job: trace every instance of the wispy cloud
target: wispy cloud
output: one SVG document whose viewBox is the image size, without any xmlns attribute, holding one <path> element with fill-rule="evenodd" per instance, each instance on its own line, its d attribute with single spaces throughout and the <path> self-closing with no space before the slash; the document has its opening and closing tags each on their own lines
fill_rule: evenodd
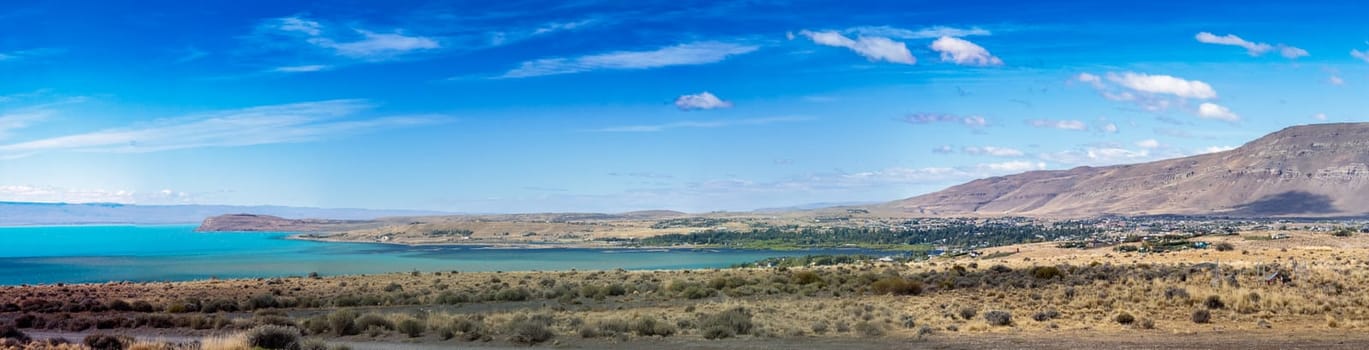
<svg viewBox="0 0 1369 350">
<path fill-rule="evenodd" d="M 929 47 L 933 50 L 940 53 L 941 60 L 944 62 L 952 62 L 959 65 L 980 66 L 996 66 L 1003 65 L 1003 61 L 998 57 L 994 56 L 981 46 L 966 40 L 949 36 L 943 36 L 932 43 Z"/>
<path fill-rule="evenodd" d="M 1361 51 L 1353 48 L 1350 52 L 1350 56 L 1354 58 L 1358 59 L 1367 63 L 1369 63 L 1369 50 Z"/>
<path fill-rule="evenodd" d="M 387 31 L 379 31 L 351 26 L 334 25 L 302 16 L 292 16 L 270 19 L 262 22 L 257 26 L 256 33 L 252 39 L 273 43 L 267 46 L 302 46 L 308 49 L 320 50 L 338 58 L 361 61 L 386 61 L 417 52 L 439 49 L 443 47 L 437 38 L 411 34 L 403 29 L 395 29 Z"/>
<path fill-rule="evenodd" d="M 969 155 L 983 155 L 999 157 L 1018 157 L 1026 155 L 1023 151 L 1017 149 L 1005 147 L 985 146 L 968 146 L 962 148 L 962 152 Z"/>
<path fill-rule="evenodd" d="M 47 56 L 56 55 L 65 51 L 66 50 L 55 48 L 36 48 L 34 49 L 30 49 L 4 52 L 0 52 L 0 62 L 12 62 Z"/>
<path fill-rule="evenodd" d="M 1229 34 L 1221 36 L 1216 35 L 1209 32 L 1201 32 L 1195 35 L 1195 39 L 1202 43 L 1233 46 L 1244 48 L 1250 56 L 1260 56 L 1266 53 L 1277 49 L 1281 56 L 1290 59 L 1295 59 L 1310 55 L 1306 50 L 1299 48 L 1282 44 L 1272 45 L 1266 43 L 1256 42 L 1251 42 L 1233 34 Z"/>
<path fill-rule="evenodd" d="M 0 201 L 24 202 L 63 203 L 109 203 L 132 204 L 185 204 L 194 202 L 194 195 L 186 192 L 167 189 L 143 192 L 123 189 L 113 190 L 109 189 L 75 188 L 52 186 L 10 185 L 0 185 Z"/>
<path fill-rule="evenodd" d="M 853 39 L 847 37 L 838 31 L 814 31 L 804 30 L 799 33 L 820 45 L 847 48 L 871 61 L 883 61 L 904 64 L 916 64 L 916 59 L 902 42 L 895 41 L 885 37 L 861 35 Z"/>
<path fill-rule="evenodd" d="M 325 101 L 265 106 L 200 114 L 180 118 L 159 120 L 147 125 L 102 130 L 0 145 L 0 158 L 15 158 L 55 151 L 137 153 L 208 147 L 227 147 L 315 141 L 343 135 L 375 131 L 380 129 L 430 124 L 443 121 L 439 116 L 390 116 L 374 118 L 361 118 L 356 116 L 371 109 L 372 105 L 362 100 L 333 100 Z"/>
<path fill-rule="evenodd" d="M 292 73 L 315 72 L 327 70 L 331 66 L 323 65 L 300 65 L 296 66 L 285 66 L 273 68 L 271 71 L 281 73 Z"/>
<path fill-rule="evenodd" d="M 901 121 L 914 125 L 940 123 L 960 124 L 973 129 L 978 129 L 987 126 L 988 122 L 984 117 L 972 115 L 970 116 L 963 116 L 947 114 L 927 113 L 917 113 L 904 116 Z"/>
<path fill-rule="evenodd" d="M 680 96 L 673 102 L 678 109 L 685 111 L 698 110 L 705 110 L 725 108 L 730 108 L 734 105 L 729 101 L 723 100 L 707 91 L 696 94 L 689 94 Z"/>
<path fill-rule="evenodd" d="M 0 140 L 8 139 L 12 134 L 12 131 L 28 127 L 35 123 L 49 118 L 54 113 L 49 110 L 37 109 L 39 110 L 27 110 L 11 112 L 0 112 Z"/>
<path fill-rule="evenodd" d="M 1024 121 L 1028 125 L 1037 128 L 1049 128 L 1065 130 L 1080 131 L 1086 131 L 1089 129 L 1087 124 L 1085 122 L 1077 120 L 1064 120 L 1042 119 L 1029 119 Z"/>
<path fill-rule="evenodd" d="M 680 44 L 646 51 L 619 51 L 569 58 L 546 58 L 523 62 L 517 67 L 497 78 L 521 78 L 578 73 L 600 70 L 636 70 L 685 65 L 700 65 L 720 62 L 732 56 L 745 54 L 757 50 L 758 46 L 742 44 L 711 41 Z"/>
<path fill-rule="evenodd" d="M 620 126 L 588 130 L 594 132 L 659 132 L 673 129 L 692 128 L 718 128 L 736 126 L 749 126 L 806 121 L 812 120 L 814 118 L 806 117 L 771 117 L 767 118 L 761 118 L 726 120 L 704 121 L 685 121 L 659 124 Z"/>
<path fill-rule="evenodd" d="M 992 34 L 989 30 L 977 27 L 961 28 L 942 26 L 936 26 L 914 30 L 887 26 L 863 26 L 847 29 L 846 32 L 854 35 L 875 36 L 903 39 L 928 39 L 946 37 L 988 36 Z"/>
</svg>

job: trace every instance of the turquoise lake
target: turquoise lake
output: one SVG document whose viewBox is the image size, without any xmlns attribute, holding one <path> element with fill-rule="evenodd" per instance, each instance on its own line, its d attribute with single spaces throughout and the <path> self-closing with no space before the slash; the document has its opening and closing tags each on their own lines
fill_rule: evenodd
<svg viewBox="0 0 1369 350">
<path fill-rule="evenodd" d="M 286 233 L 197 233 L 194 226 L 45 226 L 0 228 L 0 285 L 126 281 L 176 281 L 212 278 L 242 278 L 302 275 L 314 272 L 324 275 L 365 274 L 413 271 L 494 271 L 632 269 L 667 269 L 723 267 L 770 257 L 853 252 L 849 250 L 774 251 L 721 249 L 699 250 L 682 249 L 660 250 L 555 248 L 539 249 L 496 249 L 467 246 L 408 246 L 362 243 L 335 243 L 289 240 Z"/>
</svg>

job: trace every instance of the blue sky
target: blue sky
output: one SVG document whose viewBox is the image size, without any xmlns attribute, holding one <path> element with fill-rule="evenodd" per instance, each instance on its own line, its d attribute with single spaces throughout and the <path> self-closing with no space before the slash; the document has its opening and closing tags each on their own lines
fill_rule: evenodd
<svg viewBox="0 0 1369 350">
<path fill-rule="evenodd" d="M 1369 28 L 1362 20 L 1369 7 L 1358 2 L 1146 2 L 1116 8 L 1104 2 L 886 2 L 558 2 L 322 1 L 316 2 L 50 1 L 8 4 L 0 13 L 0 200 L 169 204 L 262 204 L 483 212 L 675 210 L 744 210 L 814 203 L 886 201 L 926 193 L 971 179 L 1034 170 L 1139 162 L 1223 150 L 1294 124 L 1369 120 Z"/>
</svg>

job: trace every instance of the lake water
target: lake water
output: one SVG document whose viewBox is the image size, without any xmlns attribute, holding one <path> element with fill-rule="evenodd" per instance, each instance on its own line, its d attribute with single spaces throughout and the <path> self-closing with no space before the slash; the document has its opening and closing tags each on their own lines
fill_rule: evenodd
<svg viewBox="0 0 1369 350">
<path fill-rule="evenodd" d="M 0 227 L 0 285 L 121 281 L 173 281 L 211 278 L 240 278 L 303 275 L 313 272 L 328 275 L 421 271 L 493 271 L 629 269 L 667 269 L 723 267 L 770 257 L 853 252 L 849 250 L 779 251 L 753 250 L 651 250 L 554 248 L 544 249 L 495 249 L 466 246 L 430 246 L 416 247 L 363 243 L 335 243 L 289 240 L 286 233 L 196 233 L 193 226 L 49 226 L 45 227 Z"/>
</svg>

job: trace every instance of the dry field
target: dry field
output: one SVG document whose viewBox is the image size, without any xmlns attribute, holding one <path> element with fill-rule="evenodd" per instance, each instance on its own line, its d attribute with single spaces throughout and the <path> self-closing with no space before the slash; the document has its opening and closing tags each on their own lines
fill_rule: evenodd
<svg viewBox="0 0 1369 350">
<path fill-rule="evenodd" d="M 23 286 L 0 288 L 0 322 L 30 333 L 173 335 L 188 338 L 250 336 L 272 331 L 298 334 L 334 344 L 503 347 L 533 345 L 586 348 L 678 347 L 687 348 L 789 348 L 784 344 L 840 348 L 1162 348 L 1317 348 L 1324 347 L 1365 348 L 1369 340 L 1369 237 L 1340 237 L 1308 232 L 1282 240 L 1252 240 L 1268 233 L 1198 238 L 1211 243 L 1230 243 L 1232 250 L 1197 249 L 1158 254 L 1121 253 L 1111 248 L 1063 249 L 1047 243 L 989 249 L 985 257 L 940 258 L 912 263 L 862 263 L 842 266 L 674 271 L 583 271 L 464 273 L 459 272 L 158 283 Z M 1266 284 L 1264 276 L 1275 270 L 1291 275 L 1290 283 Z"/>
</svg>

